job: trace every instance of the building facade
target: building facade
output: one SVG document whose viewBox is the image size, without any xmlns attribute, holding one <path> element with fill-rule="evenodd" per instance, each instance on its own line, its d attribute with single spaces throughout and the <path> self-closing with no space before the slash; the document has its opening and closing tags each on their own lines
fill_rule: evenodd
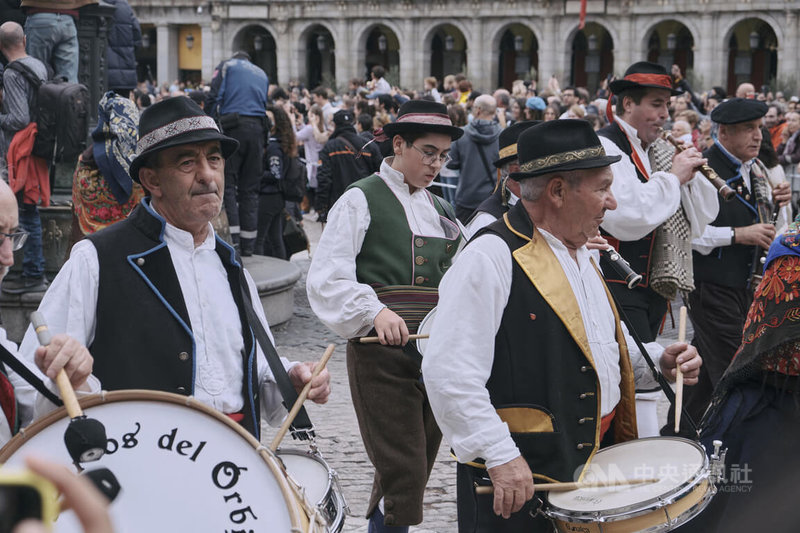
<svg viewBox="0 0 800 533">
<path fill-rule="evenodd" d="M 321 84 L 343 88 L 351 77 L 365 78 L 372 65 L 384 65 L 390 82 L 404 88 L 421 88 L 425 77 L 464 72 L 477 90 L 488 91 L 500 86 L 509 87 L 514 79 L 531 79 L 543 85 L 555 74 L 562 83 L 595 89 L 607 74 L 620 75 L 631 62 L 647 59 L 669 66 L 676 62 L 693 79 L 696 91 L 719 85 L 731 92 L 743 80 L 796 94 L 800 85 L 800 0 L 588 0 L 585 28 L 578 29 L 580 0 L 275 0 L 271 1 L 129 0 L 143 26 L 145 45 L 139 52 L 141 78 L 148 74 L 160 82 L 177 80 L 209 80 L 217 64 L 243 49 L 267 72 L 272 83 L 283 85 L 296 81 L 312 88 Z"/>
</svg>

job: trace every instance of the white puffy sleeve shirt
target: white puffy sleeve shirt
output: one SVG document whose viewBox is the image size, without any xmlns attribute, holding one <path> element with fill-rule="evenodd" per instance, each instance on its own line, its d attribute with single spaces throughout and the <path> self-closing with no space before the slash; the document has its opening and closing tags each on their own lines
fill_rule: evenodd
<svg viewBox="0 0 800 533">
<path fill-rule="evenodd" d="M 482 457 L 489 468 L 506 463 L 520 455 L 507 426 L 499 417 L 491 403 L 486 385 L 492 370 L 495 339 L 511 289 L 513 257 L 506 243 L 497 235 L 487 234 L 479 237 L 468 245 L 442 279 L 437 312 L 423 359 L 422 370 L 431 407 L 443 434 L 462 463 Z M 591 254 L 585 247 L 579 248 L 577 263 L 558 239 L 540 229 L 564 270 L 579 305 L 591 351 L 598 370 L 601 395 L 601 414 L 605 416 L 611 412 L 620 400 L 619 346 L 615 337 L 615 322 L 602 280 L 592 265 Z M 657 385 L 642 356 L 623 325 L 637 386 L 652 388 Z M 658 343 L 647 343 L 646 347 L 656 364 L 663 349 Z"/>
<path fill-rule="evenodd" d="M 639 180 L 633 161 L 611 139 L 599 137 L 607 155 L 621 155 L 620 161 L 611 165 L 614 177 L 611 189 L 617 201 L 618 206 L 615 210 L 606 212 L 602 228 L 616 238 L 623 241 L 634 241 L 642 238 L 655 229 L 675 213 L 682 203 L 692 229 L 692 238 L 701 236 L 706 226 L 716 218 L 719 209 L 716 190 L 707 179 L 698 173 L 683 186 L 675 175 L 667 172 L 652 172 L 649 157 L 641 143 L 636 130 L 616 116 L 617 123 L 626 132 L 650 177 L 649 181 L 644 183 Z"/>
</svg>

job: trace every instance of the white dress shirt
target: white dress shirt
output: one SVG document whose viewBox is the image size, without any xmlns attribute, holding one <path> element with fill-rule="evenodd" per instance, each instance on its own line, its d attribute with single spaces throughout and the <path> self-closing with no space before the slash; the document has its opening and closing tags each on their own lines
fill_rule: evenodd
<svg viewBox="0 0 800 533">
<path fill-rule="evenodd" d="M 224 267 L 215 250 L 215 236 L 213 228 L 209 222 L 209 234 L 203 243 L 196 247 L 191 234 L 167 223 L 164 236 L 180 285 L 190 320 L 195 346 L 196 377 L 194 395 L 198 400 L 224 413 L 240 412 L 244 405 L 241 390 L 243 379 L 241 352 L 244 346 L 240 320 Z M 96 247 L 88 240 L 82 240 L 73 247 L 70 258 L 62 268 L 45 294 L 39 308 L 53 333 L 66 333 L 88 347 L 94 341 L 99 279 L 99 266 Z M 282 398 L 260 347 L 256 356 L 260 389 L 262 415 L 272 424 L 278 424 L 287 413 L 281 404 Z M 33 328 L 29 326 L 19 352 L 31 362 L 38 343 Z M 245 274 L 253 302 L 260 302 L 257 289 L 246 269 Z M 255 311 L 272 341 L 272 336 L 261 305 L 255 305 Z M 100 392 L 101 384 L 95 379 L 92 383 L 92 392 Z M 280 358 L 288 371 L 293 365 L 287 359 Z M 121 323 L 118 327 L 136 327 Z"/>
<path fill-rule="evenodd" d="M 620 241 L 635 241 L 641 239 L 660 225 L 676 212 L 681 203 L 691 226 L 692 238 L 701 236 L 706 226 L 716 218 L 719 209 L 716 190 L 708 180 L 698 173 L 689 181 L 682 186 L 676 175 L 665 172 L 653 172 L 647 152 L 643 146 L 636 129 L 618 117 L 614 117 L 618 124 L 628 136 L 635 151 L 639 156 L 650 178 L 646 184 L 640 181 L 631 158 L 624 153 L 612 140 L 601 136 L 600 140 L 608 156 L 621 155 L 621 160 L 611 165 L 614 177 L 611 189 L 617 201 L 618 206 L 615 210 L 606 212 L 602 228 Z"/>
<path fill-rule="evenodd" d="M 356 280 L 356 260 L 370 224 L 369 206 L 363 191 L 357 188 L 350 188 L 340 197 L 329 212 L 328 219 L 314 254 L 307 277 L 307 293 L 312 310 L 323 323 L 343 338 L 351 338 L 365 335 L 372 329 L 375 317 L 385 306 L 378 298 L 373 288 Z M 415 234 L 439 238 L 455 239 L 458 226 L 440 216 L 426 190 L 417 189 L 412 193 L 404 180 L 403 174 L 391 167 L 392 158 L 386 158 L 382 163 L 379 174 L 397 199 L 404 210 L 410 230 Z"/>
<path fill-rule="evenodd" d="M 728 246 L 732 244 L 732 226 L 718 226 L 708 225 L 701 236 L 692 240 L 692 248 L 703 255 L 708 255 L 716 248 L 724 246 Z M 726 150 L 722 144 L 718 142 L 717 145 L 721 151 L 735 162 L 740 165 L 740 172 L 745 185 L 748 190 L 752 191 L 752 185 L 750 175 L 750 171 L 756 160 L 751 160 L 747 162 L 743 162 Z M 776 229 L 781 229 L 775 234 L 780 234 L 791 221 L 791 206 L 784 206 L 780 211 L 776 225 Z M 771 200 L 772 188 L 772 182 L 767 174 L 765 178 L 768 193 Z M 731 201 L 740 201 L 736 199 Z"/>
<path fill-rule="evenodd" d="M 495 340 L 511 290 L 513 258 L 507 244 L 497 235 L 486 234 L 477 238 L 466 247 L 441 282 L 438 308 L 424 356 L 422 368 L 428 394 L 435 417 L 445 437 L 462 463 L 482 456 L 489 468 L 506 463 L 520 455 L 506 424 L 500 419 L 491 403 L 486 384 L 492 369 Z M 559 240 L 541 229 L 541 233 L 555 254 L 565 273 L 578 303 L 600 383 L 601 414 L 605 416 L 612 411 L 620 400 L 619 348 L 615 336 L 615 322 L 602 279 L 594 269 L 590 252 L 583 246 L 577 252 L 577 263 Z M 644 360 L 623 324 L 637 386 L 652 388 L 657 385 Z M 658 343 L 647 343 L 646 348 L 656 364 L 663 349 Z"/>
</svg>

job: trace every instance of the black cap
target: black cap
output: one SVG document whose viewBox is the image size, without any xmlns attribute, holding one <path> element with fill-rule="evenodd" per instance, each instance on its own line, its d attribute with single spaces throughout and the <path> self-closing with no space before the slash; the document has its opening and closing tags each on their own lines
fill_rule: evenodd
<svg viewBox="0 0 800 533">
<path fill-rule="evenodd" d="M 337 126 L 352 125 L 354 122 L 354 117 L 352 111 L 346 109 L 342 109 L 333 114 L 333 119 L 334 125 Z"/>
<path fill-rule="evenodd" d="M 712 121 L 721 124 L 733 124 L 752 121 L 763 117 L 768 112 L 768 105 L 761 101 L 753 99 L 737 98 L 733 98 L 723 101 L 715 107 L 711 113 L 710 117 Z"/>
<path fill-rule="evenodd" d="M 518 157 L 520 165 L 520 172 L 511 173 L 509 177 L 517 181 L 556 172 L 606 167 L 620 160 L 622 156 L 607 156 L 599 139 L 589 122 L 582 120 L 571 120 L 567 119 L 542 122 L 523 131 L 518 140 Z"/>
</svg>

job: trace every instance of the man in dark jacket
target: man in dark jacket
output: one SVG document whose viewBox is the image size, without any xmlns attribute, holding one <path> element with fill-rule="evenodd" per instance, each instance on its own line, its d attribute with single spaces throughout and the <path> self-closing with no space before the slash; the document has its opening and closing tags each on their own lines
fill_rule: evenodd
<svg viewBox="0 0 800 533">
<path fill-rule="evenodd" d="M 320 159 L 317 177 L 318 183 L 315 208 L 324 221 L 328 210 L 342 194 L 350 184 L 379 170 L 382 160 L 379 149 L 372 143 L 362 147 L 366 141 L 358 135 L 353 124 L 354 117 L 351 110 L 340 110 L 334 114 L 333 119 L 335 128 L 330 137 L 320 152 Z"/>
<path fill-rule="evenodd" d="M 500 126 L 493 121 L 496 110 L 496 100 L 490 95 L 480 95 L 473 105 L 473 120 L 465 129 L 465 135 L 453 143 L 450 153 L 451 161 L 447 166 L 451 169 L 460 170 L 455 200 L 457 218 L 466 225 L 474 211 L 483 201 L 491 195 L 495 185 L 494 173 L 491 167 L 491 162 L 498 159 Z"/>
<path fill-rule="evenodd" d="M 136 59 L 135 55 L 136 49 L 142 47 L 142 36 L 139 22 L 127 0 L 108 0 L 107 3 L 115 6 L 113 25 L 109 31 L 107 51 L 108 77 L 108 88 L 127 98 L 131 90 L 135 88 L 137 84 Z"/>
</svg>

